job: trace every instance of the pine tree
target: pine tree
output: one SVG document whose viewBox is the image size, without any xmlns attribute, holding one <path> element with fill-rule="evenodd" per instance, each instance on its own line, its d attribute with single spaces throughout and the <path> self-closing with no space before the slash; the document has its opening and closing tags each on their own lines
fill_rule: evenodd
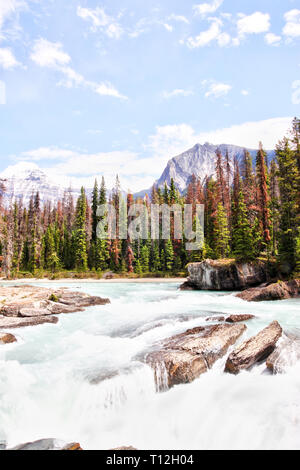
<svg viewBox="0 0 300 470">
<path fill-rule="evenodd" d="M 172 271 L 173 267 L 174 259 L 174 253 L 172 244 L 171 240 L 167 240 L 165 243 L 164 255 L 165 259 L 165 267 L 166 271 Z"/>
<path fill-rule="evenodd" d="M 243 192 L 240 191 L 237 208 L 236 206 L 234 210 L 235 212 L 235 224 L 233 227 L 233 254 L 237 260 L 251 260 L 255 258 L 254 248 L 253 243 L 253 233 L 249 222 L 246 205 L 245 205 Z"/>
<path fill-rule="evenodd" d="M 86 231 L 86 208 L 87 210 L 86 201 L 86 195 L 83 186 L 81 189 L 81 193 L 78 199 L 76 208 L 75 235 L 74 239 L 75 245 L 75 266 L 77 270 L 82 271 L 86 271 L 88 266 L 87 265 L 87 254 Z"/>
<path fill-rule="evenodd" d="M 146 243 L 141 249 L 141 255 L 140 262 L 141 268 L 144 273 L 148 273 L 149 272 L 149 268 L 150 256 L 149 249 Z"/>
<path fill-rule="evenodd" d="M 215 250 L 215 254 L 217 258 L 226 258 L 229 254 L 230 248 L 229 243 L 230 235 L 228 227 L 228 221 L 226 213 L 223 204 L 219 203 L 217 207 L 217 212 L 215 224 L 215 235 L 216 239 Z"/>
<path fill-rule="evenodd" d="M 257 154 L 256 167 L 257 180 L 258 192 L 258 201 L 262 228 L 263 238 L 264 243 L 267 248 L 270 243 L 271 239 L 270 234 L 270 223 L 269 204 L 268 181 L 268 177 L 266 161 L 266 154 L 263 149 L 261 141 L 259 145 L 259 150 Z"/>
</svg>

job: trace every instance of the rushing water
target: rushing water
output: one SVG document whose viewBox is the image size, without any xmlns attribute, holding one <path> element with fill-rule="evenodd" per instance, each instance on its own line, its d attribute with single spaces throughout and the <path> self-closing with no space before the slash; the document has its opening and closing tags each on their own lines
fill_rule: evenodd
<svg viewBox="0 0 300 470">
<path fill-rule="evenodd" d="M 140 449 L 267 449 L 300 448 L 300 366 L 291 367 L 286 374 L 273 376 L 265 373 L 263 365 L 235 376 L 223 373 L 225 358 L 217 362 L 210 371 L 191 384 L 177 386 L 164 393 L 156 393 L 153 370 L 142 363 L 142 358 L 160 340 L 195 326 L 206 325 L 205 317 L 220 313 L 254 313 L 258 318 L 247 322 L 248 329 L 243 338 L 253 335 L 276 318 L 287 331 L 300 327 L 300 300 L 292 300 L 268 303 L 247 303 L 228 293 L 200 292 L 180 292 L 176 283 L 149 283 L 137 284 L 76 282 L 66 284 L 59 282 L 50 286 L 66 285 L 70 288 L 110 298 L 111 305 L 92 307 L 81 313 L 60 316 L 58 325 L 48 324 L 14 330 L 18 343 L 0 347 L 0 440 L 6 440 L 10 446 L 37 439 L 53 437 L 69 442 L 77 441 L 86 449 L 107 449 L 129 444 Z"/>
</svg>

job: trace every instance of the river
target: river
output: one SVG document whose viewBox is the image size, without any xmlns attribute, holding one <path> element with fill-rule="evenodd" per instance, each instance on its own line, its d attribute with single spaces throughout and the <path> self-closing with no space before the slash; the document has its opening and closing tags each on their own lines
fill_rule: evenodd
<svg viewBox="0 0 300 470">
<path fill-rule="evenodd" d="M 143 449 L 300 449 L 300 366 L 291 367 L 286 374 L 273 376 L 266 373 L 264 364 L 235 376 L 223 373 L 226 357 L 218 361 L 210 371 L 191 384 L 177 386 L 164 393 L 156 393 L 153 372 L 141 359 L 158 341 L 196 326 L 207 325 L 205 317 L 222 313 L 254 313 L 257 318 L 246 323 L 248 328 L 242 339 L 254 334 L 276 319 L 288 331 L 300 331 L 300 299 L 274 302 L 248 303 L 235 297 L 233 293 L 221 293 L 200 291 L 180 292 L 178 283 L 124 283 L 50 282 L 51 287 L 64 286 L 111 299 L 111 305 L 90 307 L 85 312 L 59 316 L 59 323 L 11 330 L 17 337 L 17 343 L 0 347 L 0 440 L 6 440 L 9 447 L 33 440 L 52 437 L 68 442 L 79 442 L 84 449 L 107 449 L 128 445 Z M 48 283 L 35 283 L 46 287 Z"/>
</svg>

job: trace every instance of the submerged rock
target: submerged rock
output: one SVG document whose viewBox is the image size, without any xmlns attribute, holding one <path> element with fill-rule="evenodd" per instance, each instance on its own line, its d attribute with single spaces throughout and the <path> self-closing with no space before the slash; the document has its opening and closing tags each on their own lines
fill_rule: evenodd
<svg viewBox="0 0 300 470">
<path fill-rule="evenodd" d="M 274 350 L 277 342 L 282 335 L 282 329 L 280 325 L 277 321 L 273 321 L 270 325 L 256 335 L 245 341 L 230 354 L 226 362 L 225 371 L 236 374 L 243 369 L 249 369 L 254 364 L 267 358 Z"/>
<path fill-rule="evenodd" d="M 56 439 L 43 439 L 32 442 L 30 442 L 23 444 L 19 445 L 9 450 L 17 451 L 15 450 L 26 451 L 35 451 L 33 450 L 42 451 L 46 451 L 53 450 L 51 451 L 64 450 L 72 450 L 76 451 L 79 450 L 83 450 L 80 445 L 77 443 L 65 444 L 60 441 Z"/>
<path fill-rule="evenodd" d="M 21 318 L 10 317 L 12 318 L 5 317 L 1 317 L 1 314 L 0 317 L 0 327 L 3 329 L 9 329 L 25 327 L 38 325 L 46 323 L 55 324 L 59 321 L 57 317 L 53 316 L 49 316 L 45 317 L 46 316 L 39 317 Z"/>
<path fill-rule="evenodd" d="M 11 334 L 7 333 L 1 333 L 0 331 L 0 344 L 10 344 L 16 342 L 17 342 L 17 340 L 15 336 Z"/>
<path fill-rule="evenodd" d="M 86 307 L 98 305 L 104 305 L 110 303 L 109 299 L 93 296 L 80 292 L 72 292 L 65 288 L 57 289 L 56 290 L 32 286 L 24 286 L 6 287 L 0 287 L 0 301 L 2 305 L 0 309 L 0 328 L 20 327 L 48 322 L 55 323 L 59 320 L 52 316 L 53 314 L 72 313 L 83 311 Z M 46 320 L 48 316 L 52 319 Z"/>
<path fill-rule="evenodd" d="M 265 263 L 261 261 L 249 262 L 237 262 L 233 260 L 212 260 L 208 259 L 199 263 L 192 263 L 188 265 L 189 276 L 187 282 L 180 286 L 182 290 L 192 289 L 199 290 L 240 290 L 252 286 L 256 286 L 268 280 L 268 274 L 269 266 Z"/>
<path fill-rule="evenodd" d="M 274 374 L 278 373 L 282 373 L 286 371 L 288 367 L 294 366 L 300 359 L 300 341 L 299 337 L 289 336 L 284 336 L 278 343 L 274 351 L 268 358 L 266 362 L 268 369 L 272 371 Z"/>
<path fill-rule="evenodd" d="M 256 318 L 254 317 L 256 316 L 249 314 L 232 314 L 234 315 L 224 316 L 215 316 L 206 318 L 206 321 L 209 322 L 217 322 L 236 323 L 245 321 Z"/>
<path fill-rule="evenodd" d="M 300 279 L 285 282 L 281 281 L 276 283 L 273 283 L 267 286 L 259 287 L 246 290 L 236 296 L 247 301 L 270 301 L 287 299 L 300 297 Z"/>
<path fill-rule="evenodd" d="M 195 328 L 173 337 L 163 342 L 161 350 L 149 354 L 146 359 L 147 363 L 151 365 L 155 372 L 155 378 L 158 390 L 162 391 L 177 384 L 190 383 L 210 368 L 219 359 L 225 355 L 229 347 L 234 344 L 247 328 L 242 324 L 235 325 L 223 324 Z"/>
</svg>

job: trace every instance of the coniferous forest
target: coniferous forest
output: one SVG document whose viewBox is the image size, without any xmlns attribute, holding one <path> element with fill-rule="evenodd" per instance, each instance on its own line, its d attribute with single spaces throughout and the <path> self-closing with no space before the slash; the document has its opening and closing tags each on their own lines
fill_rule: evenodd
<svg viewBox="0 0 300 470">
<path fill-rule="evenodd" d="M 70 272 L 100 276 L 109 270 L 119 274 L 163 276 L 184 273 L 187 263 L 207 259 L 231 259 L 253 261 L 260 258 L 275 261 L 282 275 L 293 276 L 300 274 L 300 119 L 294 118 L 290 132 L 276 145 L 276 158 L 269 162 L 261 143 L 254 163 L 249 152 L 245 151 L 242 161 L 235 160 L 233 168 L 228 155 L 216 154 L 216 176 L 202 181 L 193 176 L 185 194 L 180 194 L 172 180 L 169 188 L 165 183 L 164 189 L 153 186 L 151 193 L 135 201 L 133 195 L 127 194 L 127 201 L 121 196 L 119 178 L 109 197 L 103 176 L 101 183 L 95 182 L 91 201 L 87 198 L 85 188 L 81 189 L 80 197 L 75 201 L 70 191 L 66 191 L 63 199 L 54 207 L 48 202 L 41 203 L 39 193 L 33 194 L 27 208 L 21 200 L 12 201 L 8 206 L 2 201 L 5 187 L 1 188 L 1 250 L 3 258 L 2 271 L 6 277 L 38 276 L 50 275 L 54 277 Z M 127 210 L 134 203 L 143 204 L 148 211 L 151 203 L 172 205 L 203 204 L 205 208 L 205 243 L 201 250 L 189 252 L 185 250 L 185 240 L 177 240 L 171 235 L 169 240 L 149 240 L 114 239 L 102 240 L 97 237 L 97 227 L 99 220 L 97 213 L 98 206 L 107 203 L 113 204 L 118 212 L 121 204 L 127 205 Z"/>
</svg>

